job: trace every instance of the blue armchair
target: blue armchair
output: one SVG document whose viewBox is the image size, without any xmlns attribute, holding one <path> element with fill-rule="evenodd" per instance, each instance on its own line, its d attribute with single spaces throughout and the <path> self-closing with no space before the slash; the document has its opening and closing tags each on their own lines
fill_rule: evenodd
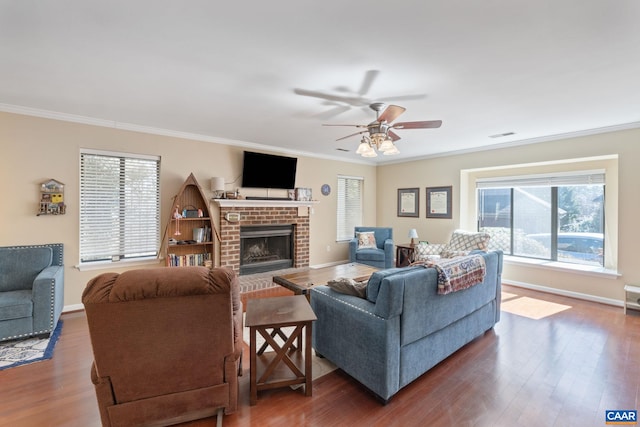
<svg viewBox="0 0 640 427">
<path fill-rule="evenodd" d="M 392 234 L 392 228 L 388 227 L 355 227 L 354 238 L 349 241 L 349 256 L 350 262 L 356 262 L 369 265 L 383 269 L 394 267 L 394 246 Z M 358 236 L 362 232 L 374 232 L 375 240 L 375 247 L 364 248 L 359 247 Z"/>
<path fill-rule="evenodd" d="M 54 330 L 58 322 L 63 306 L 64 285 L 63 268 L 63 244 L 46 244 L 40 245 L 0 247 L 0 341 L 39 335 L 50 335 Z"/>
</svg>

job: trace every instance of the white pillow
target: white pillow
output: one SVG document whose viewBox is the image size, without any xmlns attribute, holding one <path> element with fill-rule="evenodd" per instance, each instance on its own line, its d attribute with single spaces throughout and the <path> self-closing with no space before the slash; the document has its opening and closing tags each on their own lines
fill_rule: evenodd
<svg viewBox="0 0 640 427">
<path fill-rule="evenodd" d="M 375 238 L 375 234 L 372 230 L 368 232 L 357 232 L 356 235 L 358 243 L 358 249 L 378 248 L 377 247 Z"/>
</svg>

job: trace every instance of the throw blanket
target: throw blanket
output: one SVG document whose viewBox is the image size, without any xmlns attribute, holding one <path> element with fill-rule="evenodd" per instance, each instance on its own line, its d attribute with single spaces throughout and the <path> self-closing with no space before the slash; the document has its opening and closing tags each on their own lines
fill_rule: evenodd
<svg viewBox="0 0 640 427">
<path fill-rule="evenodd" d="M 429 260 L 416 262 L 412 265 L 423 265 L 426 267 L 432 267 L 437 270 L 438 278 L 438 294 L 442 295 L 465 289 L 482 282 L 486 272 L 486 268 L 484 259 L 482 255 L 471 255 L 467 256 L 451 258 L 441 258 L 437 260 Z"/>
</svg>

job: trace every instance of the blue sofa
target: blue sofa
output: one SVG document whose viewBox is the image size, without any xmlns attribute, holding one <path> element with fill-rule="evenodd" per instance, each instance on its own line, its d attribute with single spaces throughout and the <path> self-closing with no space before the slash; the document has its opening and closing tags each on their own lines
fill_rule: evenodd
<svg viewBox="0 0 640 427">
<path fill-rule="evenodd" d="M 317 317 L 313 330 L 313 347 L 320 356 L 325 357 L 369 389 L 385 403 L 400 390 L 466 344 L 492 328 L 500 320 L 501 282 L 503 251 L 472 251 L 483 256 L 485 263 L 485 276 L 482 282 L 462 290 L 443 295 L 437 293 L 438 273 L 434 267 L 415 266 L 387 269 L 373 274 L 368 283 L 366 298 L 340 293 L 325 285 L 314 287 L 311 292 L 310 303 Z"/>
<path fill-rule="evenodd" d="M 64 298 L 63 244 L 45 244 L 40 245 L 0 247 L 0 341 L 39 335 L 49 335 L 54 331 L 62 311 Z"/>
<path fill-rule="evenodd" d="M 349 261 L 365 264 L 383 269 L 394 267 L 394 254 L 393 231 L 391 227 L 372 227 L 358 226 L 354 228 L 354 236 L 349 242 Z M 359 232 L 374 232 L 376 243 L 376 248 L 359 249 L 357 236 Z"/>
</svg>

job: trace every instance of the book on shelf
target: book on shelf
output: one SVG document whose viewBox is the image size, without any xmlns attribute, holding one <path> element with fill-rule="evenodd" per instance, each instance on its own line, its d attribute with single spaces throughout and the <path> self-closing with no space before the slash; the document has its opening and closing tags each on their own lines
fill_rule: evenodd
<svg viewBox="0 0 640 427">
<path fill-rule="evenodd" d="M 204 253 L 192 254 L 178 255 L 170 253 L 167 255 L 166 262 L 167 266 L 171 267 L 192 266 L 204 266 L 206 261 L 211 260 L 211 253 Z"/>
</svg>

